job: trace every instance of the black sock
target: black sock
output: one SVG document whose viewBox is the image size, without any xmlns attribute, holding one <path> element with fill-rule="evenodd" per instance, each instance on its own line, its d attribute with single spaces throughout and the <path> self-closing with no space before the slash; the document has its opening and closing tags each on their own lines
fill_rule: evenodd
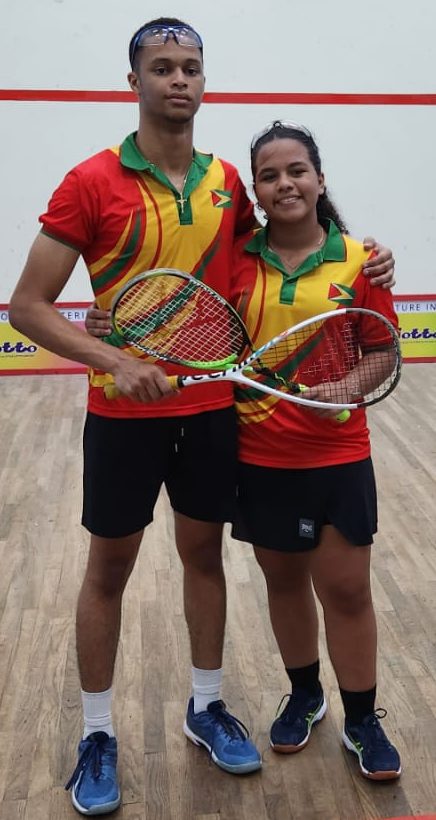
<svg viewBox="0 0 436 820">
<path fill-rule="evenodd" d="M 340 687 L 340 692 L 345 712 L 345 718 L 348 723 L 352 725 L 362 723 L 363 719 L 374 712 L 376 693 L 376 685 L 372 689 L 365 691 L 355 692 L 344 690 Z"/>
<path fill-rule="evenodd" d="M 292 685 L 292 692 L 296 689 L 303 689 L 313 696 L 320 695 L 322 691 L 322 688 L 319 679 L 320 664 L 318 659 L 312 664 L 304 667 L 292 668 L 285 668 Z"/>
</svg>

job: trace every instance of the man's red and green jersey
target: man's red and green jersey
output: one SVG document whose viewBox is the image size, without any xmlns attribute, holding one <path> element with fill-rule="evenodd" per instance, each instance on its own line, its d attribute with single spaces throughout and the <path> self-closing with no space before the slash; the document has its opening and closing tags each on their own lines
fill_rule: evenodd
<svg viewBox="0 0 436 820">
<path fill-rule="evenodd" d="M 361 270 L 369 255 L 360 243 L 340 233 L 334 222 L 329 222 L 327 240 L 320 250 L 312 254 L 290 275 L 283 266 L 278 256 L 268 249 L 266 229 L 261 229 L 238 241 L 236 246 L 231 299 L 244 320 L 256 349 L 287 328 L 316 314 L 347 306 L 370 308 L 383 314 L 397 327 L 391 292 L 371 285 Z M 236 397 L 240 423 L 239 442 L 240 460 L 262 466 L 285 468 L 308 468 L 356 461 L 366 458 L 370 452 L 369 433 L 364 410 L 352 411 L 348 423 L 338 424 L 335 420 L 323 419 L 310 410 L 251 389 L 241 389 L 237 386 Z M 293 379 L 291 362 L 284 364 L 283 374 Z M 387 338 L 367 338 L 366 344 L 383 344 Z M 292 372 L 285 371 L 288 364 Z"/>
<path fill-rule="evenodd" d="M 98 305 L 103 309 L 109 309 L 114 296 L 131 278 L 150 269 L 162 267 L 176 268 L 194 275 L 228 298 L 229 294 L 234 238 L 252 228 L 254 220 L 252 207 L 235 167 L 218 158 L 195 150 L 182 195 L 159 169 L 143 157 L 136 146 L 135 135 L 131 134 L 120 146 L 105 150 L 86 160 L 69 172 L 50 200 L 47 212 L 40 217 L 45 234 L 78 250 L 84 259 Z M 123 397 L 109 402 L 104 395 L 103 386 L 113 380 L 109 374 L 91 370 L 88 407 L 92 412 L 106 416 L 138 417 L 189 414 L 230 406 L 234 400 L 229 383 L 199 386 L 158 403 L 140 404 Z M 186 369 L 162 364 L 169 373 L 187 373 Z M 131 355 L 139 356 L 139 352 L 130 348 Z"/>
</svg>

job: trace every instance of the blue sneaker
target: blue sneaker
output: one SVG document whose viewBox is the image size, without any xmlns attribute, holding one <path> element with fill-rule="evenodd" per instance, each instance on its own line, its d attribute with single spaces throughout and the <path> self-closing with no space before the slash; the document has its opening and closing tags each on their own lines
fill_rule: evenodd
<svg viewBox="0 0 436 820">
<path fill-rule="evenodd" d="M 285 754 L 298 752 L 304 748 L 308 742 L 313 725 L 324 717 L 327 709 L 326 701 L 322 689 L 319 695 L 313 696 L 300 689 L 296 689 L 292 694 L 283 696 L 278 708 L 279 712 L 284 700 L 288 697 L 288 702 L 280 715 L 276 718 L 271 727 L 270 734 L 270 743 L 274 751 Z"/>
<path fill-rule="evenodd" d="M 213 761 L 221 768 L 230 773 L 241 774 L 252 772 L 261 768 L 262 764 L 261 756 L 255 746 L 249 739 L 246 727 L 236 718 L 227 712 L 224 702 L 220 700 L 210 703 L 205 711 L 194 714 L 194 702 L 191 696 L 183 729 L 187 737 L 197 745 L 202 745 L 207 748 Z"/>
<path fill-rule="evenodd" d="M 346 720 L 343 733 L 343 742 L 348 749 L 358 756 L 361 773 L 367 778 L 374 780 L 386 780 L 397 779 L 401 773 L 401 764 L 398 752 L 388 739 L 380 725 L 379 720 L 384 718 L 387 713 L 385 709 L 379 709 L 369 715 L 359 724 L 350 725 Z"/>
<path fill-rule="evenodd" d="M 117 809 L 122 801 L 116 772 L 117 758 L 117 742 L 115 737 L 110 737 L 104 732 L 95 732 L 80 742 L 78 749 L 79 758 L 76 768 L 65 787 L 66 791 L 71 789 L 72 802 L 77 811 L 85 815 L 96 815 L 109 813 Z"/>
</svg>

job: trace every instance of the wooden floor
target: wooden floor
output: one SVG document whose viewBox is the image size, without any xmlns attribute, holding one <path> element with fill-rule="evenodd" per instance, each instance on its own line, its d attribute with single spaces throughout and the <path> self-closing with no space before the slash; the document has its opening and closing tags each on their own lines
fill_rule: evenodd
<svg viewBox="0 0 436 820">
<path fill-rule="evenodd" d="M 226 538 L 225 557 L 229 594 L 224 687 L 225 700 L 250 729 L 264 757 L 263 772 L 244 777 L 229 776 L 209 762 L 207 753 L 188 743 L 181 730 L 190 684 L 189 648 L 182 610 L 181 569 L 174 549 L 171 518 L 164 495 L 159 500 L 155 522 L 146 532 L 141 554 L 125 595 L 122 639 L 117 664 L 115 717 L 120 748 L 123 806 L 113 817 L 125 820 L 359 820 L 436 813 L 436 365 L 408 365 L 398 390 L 385 404 L 373 409 L 370 414 L 380 499 L 380 529 L 373 557 L 373 586 L 379 625 L 380 646 L 378 703 L 389 710 L 384 724 L 402 754 L 404 773 L 397 785 L 367 783 L 358 775 L 355 760 L 340 744 L 341 706 L 322 636 L 322 672 L 330 708 L 304 753 L 290 757 L 275 755 L 268 746 L 268 728 L 288 684 L 269 624 L 264 585 L 250 548 Z M 0 386 L 0 820 L 60 820 L 77 817 L 63 786 L 73 767 L 81 723 L 74 641 L 74 608 L 87 550 L 87 537 L 79 525 L 81 485 L 81 432 L 86 381 L 82 376 L 1 377 Z"/>
</svg>

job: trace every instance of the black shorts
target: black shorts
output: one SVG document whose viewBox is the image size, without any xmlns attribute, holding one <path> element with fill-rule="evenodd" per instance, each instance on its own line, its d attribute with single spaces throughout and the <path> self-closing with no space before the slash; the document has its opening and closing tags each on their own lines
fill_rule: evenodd
<svg viewBox="0 0 436 820">
<path fill-rule="evenodd" d="M 319 544 L 321 530 L 324 524 L 332 524 L 352 545 L 363 546 L 373 543 L 373 535 L 377 530 L 377 503 L 376 488 L 372 462 L 370 458 L 362 461 L 318 468 L 296 469 L 267 468 L 243 463 L 239 464 L 237 510 L 232 530 L 232 537 L 258 546 L 285 552 L 299 552 L 311 550 Z"/>
<path fill-rule="evenodd" d="M 84 430 L 84 486 L 82 523 L 92 534 L 109 538 L 121 537 L 139 531 L 153 520 L 153 511 L 162 483 L 166 487 L 173 510 L 195 519 L 210 522 L 232 521 L 236 499 L 237 445 L 237 426 L 235 408 L 231 407 L 188 416 L 164 418 L 110 418 L 88 413 Z"/>
</svg>

